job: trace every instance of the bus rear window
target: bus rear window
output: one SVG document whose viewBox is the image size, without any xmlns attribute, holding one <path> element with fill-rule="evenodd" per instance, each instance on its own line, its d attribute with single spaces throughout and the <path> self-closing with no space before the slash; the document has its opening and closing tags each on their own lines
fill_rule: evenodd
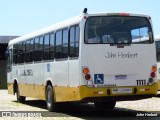
<svg viewBox="0 0 160 120">
<path fill-rule="evenodd" d="M 151 43 L 152 39 L 151 41 L 149 36 L 150 32 L 152 34 L 151 26 L 149 21 L 148 19 L 144 17 L 126 16 L 108 16 L 104 17 L 104 16 L 102 17 L 89 17 L 86 22 L 85 29 L 85 43 L 90 44 L 129 44 L 142 43 L 146 44 L 147 43 Z"/>
</svg>

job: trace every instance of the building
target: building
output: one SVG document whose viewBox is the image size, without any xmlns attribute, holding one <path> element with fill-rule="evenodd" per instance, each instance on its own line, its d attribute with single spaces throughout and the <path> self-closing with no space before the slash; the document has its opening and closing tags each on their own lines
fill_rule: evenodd
<svg viewBox="0 0 160 120">
<path fill-rule="evenodd" d="M 8 43 L 10 40 L 15 38 L 19 36 L 0 36 L 0 89 L 6 89 L 7 87 L 7 75 L 6 71 L 7 61 L 5 55 L 7 49 Z"/>
</svg>

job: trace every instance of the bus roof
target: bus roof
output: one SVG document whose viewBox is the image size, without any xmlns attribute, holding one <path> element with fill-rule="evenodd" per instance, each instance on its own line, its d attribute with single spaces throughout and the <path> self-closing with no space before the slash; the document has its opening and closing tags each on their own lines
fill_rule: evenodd
<svg viewBox="0 0 160 120">
<path fill-rule="evenodd" d="M 62 28 L 70 26 L 76 24 L 80 22 L 81 16 L 77 16 L 77 17 L 72 18 L 65 21 L 60 22 L 56 24 L 55 24 L 49 26 L 38 30 L 24 35 L 15 39 L 12 39 L 9 43 L 9 45 L 15 44 L 15 43 L 19 42 L 33 38 L 37 36 L 43 35 L 43 34 L 57 30 Z"/>
<path fill-rule="evenodd" d="M 87 14 L 82 14 L 76 17 L 74 17 L 70 19 L 66 20 L 62 22 L 57 23 L 44 28 L 38 30 L 24 35 L 20 37 L 13 39 L 9 42 L 9 46 L 14 44 L 18 42 L 22 42 L 22 41 L 30 39 L 35 37 L 38 36 L 42 35 L 46 33 L 51 32 L 56 30 L 61 29 L 65 27 L 72 26 L 70 25 L 78 24 L 83 17 L 86 16 L 86 17 L 93 16 L 136 16 L 143 17 L 141 16 L 145 17 L 150 18 L 150 16 L 142 14 L 125 13 L 97 13 L 91 14 L 85 13 Z"/>
</svg>

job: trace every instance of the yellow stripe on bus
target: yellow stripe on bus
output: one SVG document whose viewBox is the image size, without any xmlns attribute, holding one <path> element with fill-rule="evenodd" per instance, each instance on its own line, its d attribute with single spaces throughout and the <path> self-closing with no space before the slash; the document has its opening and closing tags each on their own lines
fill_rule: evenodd
<svg viewBox="0 0 160 120">
<path fill-rule="evenodd" d="M 158 90 L 160 90 L 160 79 L 156 81 L 158 82 Z"/>
<path fill-rule="evenodd" d="M 118 87 L 100 88 L 91 88 L 86 86 L 74 87 L 68 87 L 60 86 L 54 87 L 54 91 L 56 102 L 74 101 L 79 101 L 85 98 L 92 97 L 100 97 L 115 96 L 130 95 L 142 95 L 149 94 L 156 95 L 157 93 L 158 87 L 158 83 L 154 83 L 153 85 L 149 86 L 136 86 Z M 22 96 L 26 96 L 40 99 L 45 100 L 45 86 L 43 85 L 35 85 L 23 84 L 19 84 L 20 90 L 20 95 Z M 112 88 L 130 88 L 132 89 L 132 93 L 124 93 L 112 94 Z M 9 93 L 13 93 L 13 84 L 8 84 L 8 89 Z M 107 93 L 107 89 L 110 89 L 111 93 L 109 96 Z M 137 93 L 135 94 L 133 92 L 134 88 L 137 88 Z M 146 88 L 146 92 L 145 90 Z"/>
</svg>

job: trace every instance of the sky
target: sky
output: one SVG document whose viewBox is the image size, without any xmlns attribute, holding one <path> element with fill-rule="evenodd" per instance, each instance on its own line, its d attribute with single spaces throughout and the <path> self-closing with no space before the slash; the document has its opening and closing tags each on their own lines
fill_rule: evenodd
<svg viewBox="0 0 160 120">
<path fill-rule="evenodd" d="M 137 13 L 150 15 L 152 19 L 152 23 L 155 36 L 156 35 L 160 35 L 160 5 L 159 7 L 160 1 L 158 0 L 0 0 L 0 36 L 20 36 L 48 26 L 65 20 L 79 15 L 81 14 L 84 8 L 88 8 L 88 13 L 97 13 L 101 12 L 112 13 L 117 12 L 122 13 L 126 12 L 133 13 Z"/>
</svg>

